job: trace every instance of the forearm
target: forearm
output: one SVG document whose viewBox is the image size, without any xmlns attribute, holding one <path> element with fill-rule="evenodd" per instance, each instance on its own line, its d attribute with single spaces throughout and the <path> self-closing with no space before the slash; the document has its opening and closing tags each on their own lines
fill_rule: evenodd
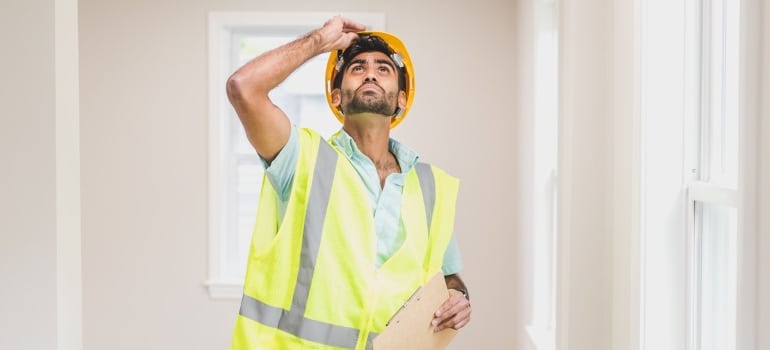
<svg viewBox="0 0 770 350">
<path fill-rule="evenodd" d="M 267 94 L 281 83 L 293 72 L 310 59 L 321 53 L 321 45 L 320 34 L 316 30 L 291 42 L 262 54 L 247 63 L 232 74 L 228 81 L 227 88 L 228 95 L 234 104 L 242 100 L 247 101 L 256 97 L 262 97 L 267 98 Z"/>
<path fill-rule="evenodd" d="M 267 162 L 271 162 L 288 140 L 291 126 L 288 118 L 281 109 L 273 104 L 268 97 L 269 92 L 276 87 L 304 63 L 320 53 L 346 48 L 357 36 L 354 31 L 364 30 L 365 26 L 340 17 L 336 17 L 324 23 L 324 26 L 298 39 L 256 57 L 232 74 L 227 83 L 227 95 L 244 127 L 247 137 L 254 148 Z"/>
<path fill-rule="evenodd" d="M 334 17 L 328 21 L 321 27 L 289 43 L 267 52 L 255 58 L 234 73 L 228 82 L 228 96 L 232 92 L 236 97 L 238 93 L 247 95 L 251 93 L 266 97 L 267 93 L 283 81 L 294 71 L 310 59 L 321 53 L 328 52 L 338 49 L 345 49 L 358 37 L 356 32 L 366 29 L 364 25 L 341 17 Z"/>
<path fill-rule="evenodd" d="M 290 130 L 290 122 L 286 115 L 270 101 L 268 94 L 294 71 L 318 52 L 318 40 L 312 38 L 312 33 L 265 53 L 253 59 L 240 68 L 227 81 L 227 95 L 243 126 L 247 137 L 254 148 L 266 161 L 271 162 L 287 141 Z"/>
</svg>

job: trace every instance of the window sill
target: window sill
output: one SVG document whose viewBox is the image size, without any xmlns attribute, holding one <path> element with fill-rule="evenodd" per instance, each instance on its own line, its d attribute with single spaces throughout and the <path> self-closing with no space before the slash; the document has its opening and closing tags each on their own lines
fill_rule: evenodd
<svg viewBox="0 0 770 350">
<path fill-rule="evenodd" d="M 241 300 L 243 293 L 243 284 L 241 283 L 226 281 L 204 281 L 203 284 L 208 290 L 209 294 L 212 299 L 229 300 Z"/>
</svg>

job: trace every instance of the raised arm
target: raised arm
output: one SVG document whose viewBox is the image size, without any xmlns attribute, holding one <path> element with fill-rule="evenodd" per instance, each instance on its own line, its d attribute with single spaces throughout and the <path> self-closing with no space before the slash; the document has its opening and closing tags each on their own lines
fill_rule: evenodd
<svg viewBox="0 0 770 350">
<path fill-rule="evenodd" d="M 284 112 L 270 101 L 268 93 L 308 60 L 319 54 L 345 48 L 358 38 L 356 32 L 364 30 L 366 26 L 342 17 L 334 17 L 326 22 L 323 26 L 294 41 L 267 52 L 251 60 L 231 75 L 227 82 L 227 95 L 242 123 L 249 141 L 261 157 L 270 163 L 286 143 L 290 132 L 290 122 Z"/>
</svg>

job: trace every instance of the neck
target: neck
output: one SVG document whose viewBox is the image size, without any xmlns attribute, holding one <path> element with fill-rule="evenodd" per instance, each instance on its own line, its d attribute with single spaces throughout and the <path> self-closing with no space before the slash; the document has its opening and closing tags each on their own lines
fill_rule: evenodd
<svg viewBox="0 0 770 350">
<path fill-rule="evenodd" d="M 347 122 L 352 119 L 346 118 L 343 130 L 352 137 L 360 151 L 371 159 L 378 167 L 382 164 L 390 162 L 393 158 L 389 150 L 390 124 L 381 123 L 359 123 Z M 366 120 L 379 119 L 389 122 L 389 119 L 385 119 L 380 116 L 380 118 L 361 118 Z"/>
<path fill-rule="evenodd" d="M 346 118 L 343 128 L 353 139 L 360 151 L 372 160 L 378 173 L 380 181 L 380 186 L 383 187 L 388 176 L 393 173 L 400 172 L 401 169 L 395 156 L 390 152 L 389 147 L 390 119 L 381 117 L 378 119 L 367 119 L 370 120 L 378 120 L 378 122 L 368 123 L 356 123 L 354 118 Z"/>
</svg>

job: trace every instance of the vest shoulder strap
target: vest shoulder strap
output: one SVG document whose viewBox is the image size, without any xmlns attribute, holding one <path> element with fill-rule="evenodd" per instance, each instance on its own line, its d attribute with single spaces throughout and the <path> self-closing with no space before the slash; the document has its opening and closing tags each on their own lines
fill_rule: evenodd
<svg viewBox="0 0 770 350">
<path fill-rule="evenodd" d="M 435 180 L 431 165 L 426 163 L 418 162 L 415 166 L 415 170 L 418 177 L 423 196 L 426 212 L 426 218 L 428 225 L 428 232 L 430 232 L 431 223 L 435 204 L 436 193 L 435 184 Z"/>
</svg>

